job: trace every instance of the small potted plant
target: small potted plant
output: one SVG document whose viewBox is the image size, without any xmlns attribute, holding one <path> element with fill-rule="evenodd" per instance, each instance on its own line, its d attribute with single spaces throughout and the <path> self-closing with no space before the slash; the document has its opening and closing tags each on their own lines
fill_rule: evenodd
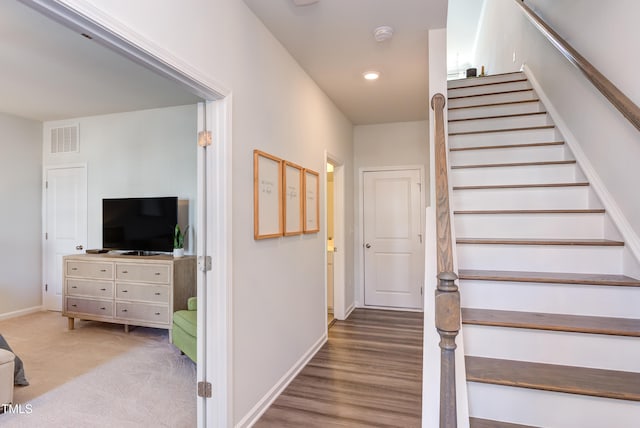
<svg viewBox="0 0 640 428">
<path fill-rule="evenodd" d="M 174 244 L 173 257 L 184 257 L 184 240 L 189 228 L 188 224 L 183 233 L 177 223 L 174 232 Z"/>
</svg>

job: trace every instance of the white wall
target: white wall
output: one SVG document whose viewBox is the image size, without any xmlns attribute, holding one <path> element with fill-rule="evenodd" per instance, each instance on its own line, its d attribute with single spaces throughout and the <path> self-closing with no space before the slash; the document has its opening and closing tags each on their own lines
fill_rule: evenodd
<svg viewBox="0 0 640 428">
<path fill-rule="evenodd" d="M 419 166 L 424 167 L 425 181 L 422 186 L 425 201 L 429 201 L 429 161 L 428 157 L 429 135 L 429 128 L 428 121 L 405 122 L 355 126 L 354 131 L 354 183 L 358 185 L 362 168 L 375 167 Z M 355 259 L 355 290 L 356 302 L 361 307 L 364 303 L 361 298 L 363 283 L 361 256 L 362 242 L 354 242 Z M 362 227 L 359 221 L 361 217 L 361 205 L 360 201 L 362 196 L 358 194 L 353 200 L 356 217 L 356 230 L 360 231 Z M 356 241 L 361 241 L 360 233 L 356 233 Z"/>
<path fill-rule="evenodd" d="M 593 86 L 532 26 L 512 0 L 493 0 L 487 4 L 481 29 L 476 61 L 487 64 L 489 73 L 497 73 L 517 70 L 524 62 L 539 82 L 553 105 L 578 141 L 582 150 L 618 206 L 637 237 L 640 233 L 640 200 L 637 196 L 637 185 L 640 181 L 640 169 L 637 165 L 640 154 L 639 133 Z M 640 65 L 640 50 L 630 48 L 632 41 L 640 39 L 640 28 L 636 19 L 640 14 L 640 2 L 629 0 L 606 2 L 591 0 L 529 0 L 527 4 L 532 5 L 545 20 L 596 67 L 636 103 L 640 105 L 640 90 L 635 73 Z M 512 53 L 516 52 L 516 62 L 512 61 Z"/>
<path fill-rule="evenodd" d="M 324 166 L 324 149 L 346 163 L 346 201 L 353 201 L 352 125 L 323 93 L 242 2 L 238 0 L 189 0 L 167 3 L 158 8 L 156 0 L 143 0 L 127 3 L 104 0 L 65 0 L 64 3 L 78 7 L 95 6 L 130 30 L 189 65 L 194 72 L 221 83 L 233 93 L 232 126 L 233 163 L 232 167 L 233 229 L 232 273 L 233 283 L 233 422 L 238 423 L 256 406 L 307 351 L 324 336 L 326 325 L 326 309 L 324 305 L 325 249 L 324 233 L 258 241 L 253 240 L 253 203 L 252 150 L 259 149 L 320 172 Z M 352 279 L 353 209 L 346 205 L 347 279 Z"/>
<path fill-rule="evenodd" d="M 183 106 L 78 118 L 68 121 L 44 122 L 44 167 L 63 164 L 86 163 L 88 176 L 88 248 L 102 248 L 102 198 L 176 196 L 182 201 L 188 201 L 189 218 L 188 222 L 192 228 L 195 223 L 196 205 L 196 152 L 197 146 L 196 105 Z M 80 153 L 50 154 L 49 149 L 49 128 L 77 122 L 80 127 Z M 195 240 L 190 238 L 185 248 L 186 252 L 193 251 Z"/>
<path fill-rule="evenodd" d="M 41 240 L 42 155 L 41 146 L 42 125 L 38 122 L 0 113 L 0 153 L 0 195 L 2 207 L 0 211 L 0 224 L 3 228 L 0 237 L 0 315 L 41 306 L 42 286 Z"/>
</svg>

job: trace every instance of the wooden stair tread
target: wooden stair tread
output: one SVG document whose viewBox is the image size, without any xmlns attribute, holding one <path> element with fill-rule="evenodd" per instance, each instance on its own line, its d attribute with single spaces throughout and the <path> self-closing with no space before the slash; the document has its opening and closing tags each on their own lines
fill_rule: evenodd
<svg viewBox="0 0 640 428">
<path fill-rule="evenodd" d="M 466 308 L 462 308 L 462 323 L 465 324 L 543 330 L 621 336 L 640 337 L 640 320 L 636 319 L 606 317 L 528 312 Z"/>
<path fill-rule="evenodd" d="M 536 188 L 552 188 L 575 187 L 585 187 L 591 185 L 587 182 L 574 182 L 570 183 L 550 183 L 528 184 L 519 184 L 497 185 L 485 185 L 463 186 L 453 186 L 452 190 L 481 190 L 504 189 L 513 189 Z"/>
<path fill-rule="evenodd" d="M 465 89 L 470 88 L 488 86 L 502 84 L 516 83 L 528 81 L 526 77 L 512 80 L 493 82 L 488 82 L 472 84 L 463 86 L 459 86 L 450 88 L 448 86 L 447 90 Z M 492 77 L 490 76 L 481 76 L 484 77 Z M 456 79 L 459 80 L 464 80 L 462 79 Z M 496 76 L 495 74 L 491 76 Z M 478 78 L 473 78 L 476 79 Z"/>
<path fill-rule="evenodd" d="M 521 167 L 534 166 L 557 165 L 563 165 L 576 164 L 576 160 L 563 160 L 561 161 L 548 161 L 530 162 L 510 163 L 488 164 L 457 165 L 451 166 L 451 169 L 459 169 L 482 168 L 509 167 Z"/>
<path fill-rule="evenodd" d="M 470 424 L 470 428 L 537 428 L 532 426 L 504 422 L 470 417 L 469 420 Z"/>
<path fill-rule="evenodd" d="M 521 89 L 517 90 L 513 90 L 497 92 L 483 94 L 463 95 L 465 96 L 450 97 L 447 99 L 451 100 L 467 98 L 478 97 L 494 95 L 500 95 L 514 93 L 527 92 L 531 92 L 534 90 L 532 89 Z M 452 88 L 450 89 L 454 89 L 456 88 Z"/>
<path fill-rule="evenodd" d="M 457 151 L 486 150 L 499 149 L 511 149 L 533 147 L 538 147 L 553 146 L 564 145 L 564 141 L 559 141 L 555 142 L 532 143 L 520 144 L 497 145 L 487 146 L 477 146 L 454 148 L 448 149 L 452 152 Z"/>
<path fill-rule="evenodd" d="M 602 214 L 606 212 L 605 209 L 532 209 L 527 210 L 463 210 L 455 211 L 452 213 L 461 215 L 472 214 Z"/>
<path fill-rule="evenodd" d="M 636 401 L 640 401 L 640 373 L 548 364 L 465 356 L 467 380 L 476 382 L 576 394 L 607 398 Z"/>
<path fill-rule="evenodd" d="M 485 107 L 489 107 L 503 105 L 513 104 L 532 103 L 540 102 L 540 99 L 530 99 L 532 100 L 509 101 L 492 103 L 472 105 L 471 106 L 449 107 L 448 108 L 449 111 L 454 110 L 472 108 Z"/>
<path fill-rule="evenodd" d="M 551 129 L 555 128 L 555 125 L 542 125 L 540 126 L 536 126 L 513 128 L 493 129 L 487 130 L 469 131 L 455 132 L 451 132 L 447 135 L 452 136 L 466 135 L 479 134 L 496 133 L 507 132 L 514 132 L 536 130 Z"/>
<path fill-rule="evenodd" d="M 542 115 L 546 115 L 548 113 L 545 111 L 541 112 L 520 113 L 516 114 L 509 114 L 490 116 L 477 117 L 458 119 L 452 119 L 448 120 L 448 123 L 452 123 L 469 121 L 474 120 L 486 120 L 493 119 L 510 118 L 526 116 Z"/>
<path fill-rule="evenodd" d="M 550 283 L 590 285 L 605 286 L 625 286 L 640 287 L 640 280 L 623 275 L 601 274 L 568 273 L 544 272 L 512 271 L 482 270 L 465 270 L 459 270 L 459 279 L 464 280 L 475 280 L 496 281 L 519 282 Z"/>
<path fill-rule="evenodd" d="M 471 82 L 475 82 L 467 86 L 474 86 L 480 81 L 489 77 L 503 76 L 507 76 L 511 74 L 522 74 L 524 77 L 524 73 L 521 71 L 508 71 L 504 73 L 486 74 L 483 76 L 468 77 L 464 77 L 459 79 L 452 79 L 446 82 L 448 84 L 454 82 L 464 81 L 468 80 Z"/>
<path fill-rule="evenodd" d="M 487 244 L 510 245 L 548 245 L 571 246 L 624 246 L 624 242 L 604 239 L 536 239 L 504 238 L 457 238 L 456 242 L 459 244 Z"/>
</svg>

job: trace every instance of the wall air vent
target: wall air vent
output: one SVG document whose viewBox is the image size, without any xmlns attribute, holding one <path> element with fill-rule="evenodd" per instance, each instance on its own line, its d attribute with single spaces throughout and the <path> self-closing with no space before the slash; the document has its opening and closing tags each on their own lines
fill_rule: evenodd
<svg viewBox="0 0 640 428">
<path fill-rule="evenodd" d="M 79 152 L 79 125 L 70 125 L 72 126 L 67 126 L 52 128 L 50 135 L 51 139 L 50 146 L 50 153 L 54 154 L 59 153 L 75 153 Z"/>
</svg>

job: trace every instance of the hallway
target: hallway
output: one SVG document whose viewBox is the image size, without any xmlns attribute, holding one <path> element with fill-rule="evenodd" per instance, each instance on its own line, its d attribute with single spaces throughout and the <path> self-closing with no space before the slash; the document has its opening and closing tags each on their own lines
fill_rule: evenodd
<svg viewBox="0 0 640 428">
<path fill-rule="evenodd" d="M 423 313 L 356 309 L 346 321 L 338 321 L 330 328 L 328 341 L 254 426 L 259 427 L 299 427 L 358 426 L 419 427 L 421 422 L 422 342 Z"/>
</svg>

